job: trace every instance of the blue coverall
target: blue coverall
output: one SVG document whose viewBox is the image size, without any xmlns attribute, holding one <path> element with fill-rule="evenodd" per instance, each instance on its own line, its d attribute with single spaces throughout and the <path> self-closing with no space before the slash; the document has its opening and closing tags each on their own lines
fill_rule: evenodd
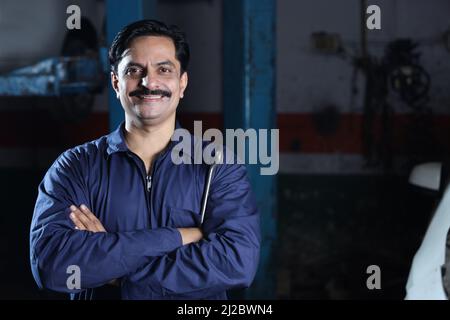
<svg viewBox="0 0 450 320">
<path fill-rule="evenodd" d="M 260 238 L 259 214 L 243 164 L 224 164 L 216 166 L 211 184 L 210 194 L 203 228 L 204 238 L 199 242 L 183 246 L 180 233 L 176 228 L 199 226 L 201 202 L 208 166 L 204 164 L 173 164 L 170 153 L 176 142 L 171 141 L 168 147 L 153 163 L 150 176 L 146 173 L 143 161 L 126 147 L 123 122 L 115 131 L 108 135 L 68 150 L 61 154 L 48 171 L 40 184 L 30 231 L 30 254 L 32 273 L 39 287 L 57 291 L 73 293 L 104 285 L 113 279 L 121 279 L 121 294 L 123 299 L 227 299 L 226 290 L 249 286 L 254 278 L 259 260 Z M 71 204 L 78 206 L 85 203 L 100 221 L 108 232 L 77 231 L 69 217 Z M 69 289 L 66 282 L 69 276 L 66 269 L 71 265 L 79 266 L 81 273 L 81 290 Z"/>
</svg>

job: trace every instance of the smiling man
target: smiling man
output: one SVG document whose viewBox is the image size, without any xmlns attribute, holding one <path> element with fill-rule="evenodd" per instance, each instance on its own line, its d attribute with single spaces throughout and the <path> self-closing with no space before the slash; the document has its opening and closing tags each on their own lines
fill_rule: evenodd
<svg viewBox="0 0 450 320">
<path fill-rule="evenodd" d="M 173 164 L 170 154 L 176 142 L 170 141 L 176 127 L 176 110 L 188 84 L 187 66 L 189 59 L 189 47 L 182 32 L 155 20 L 144 20 L 127 25 L 114 39 L 109 52 L 112 85 L 125 112 L 125 121 L 111 134 L 66 151 L 55 161 L 40 184 L 30 232 L 30 254 L 32 271 L 38 287 L 96 298 L 95 289 L 111 284 L 119 285 L 122 299 L 227 299 L 226 291 L 235 288 L 249 287 L 253 279 L 258 265 L 260 243 L 259 216 L 244 166 L 235 164 L 217 165 L 211 182 L 204 223 L 200 226 L 201 203 L 208 169 L 208 164 Z M 75 267 L 79 272 L 80 287 L 74 289 L 69 280 L 73 278 L 69 271 Z"/>
</svg>

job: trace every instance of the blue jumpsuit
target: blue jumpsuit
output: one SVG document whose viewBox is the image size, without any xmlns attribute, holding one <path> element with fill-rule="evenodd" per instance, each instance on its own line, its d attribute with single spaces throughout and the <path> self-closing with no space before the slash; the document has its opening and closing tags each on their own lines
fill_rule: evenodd
<svg viewBox="0 0 450 320">
<path fill-rule="evenodd" d="M 74 293 L 104 285 L 113 279 L 121 279 L 121 294 L 123 299 L 227 299 L 226 290 L 248 287 L 254 278 L 259 260 L 260 238 L 259 214 L 246 173 L 245 166 L 237 164 L 223 164 L 215 167 L 203 228 L 204 238 L 197 243 L 183 246 L 180 234 L 176 228 L 199 226 L 201 202 L 208 166 L 204 164 L 173 164 L 170 153 L 176 142 L 171 142 L 166 150 L 157 157 L 152 166 L 151 174 L 146 173 L 143 161 L 126 147 L 123 133 L 124 127 L 123 122 L 115 131 L 108 135 L 68 150 L 61 154 L 48 171 L 40 184 L 30 231 L 30 258 L 33 275 L 39 287 L 62 292 Z M 107 233 L 76 230 L 69 217 L 71 204 L 78 206 L 85 203 L 105 227 Z M 81 289 L 69 289 L 67 285 L 67 268 L 72 265 L 78 266 L 81 273 Z"/>
</svg>

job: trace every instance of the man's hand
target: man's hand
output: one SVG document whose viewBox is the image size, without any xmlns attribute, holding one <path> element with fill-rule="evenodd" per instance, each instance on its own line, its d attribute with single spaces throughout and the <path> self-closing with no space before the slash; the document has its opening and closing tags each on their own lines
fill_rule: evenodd
<svg viewBox="0 0 450 320">
<path fill-rule="evenodd" d="M 70 206 L 71 212 L 70 217 L 74 224 L 76 229 L 81 230 L 85 230 L 95 232 L 107 232 L 101 223 L 93 213 L 83 204 L 79 208 L 74 205 Z"/>
<path fill-rule="evenodd" d="M 182 239 L 183 245 L 187 245 L 188 244 L 200 241 L 203 237 L 203 235 L 201 229 L 197 228 L 178 228 L 179 233 L 180 232 Z"/>
<path fill-rule="evenodd" d="M 76 229 L 81 230 L 85 230 L 95 232 L 106 232 L 105 228 L 93 213 L 83 204 L 79 208 L 73 205 L 70 207 L 71 211 L 70 218 L 74 223 Z M 107 283 L 116 286 L 120 286 L 120 280 L 114 279 Z"/>
</svg>

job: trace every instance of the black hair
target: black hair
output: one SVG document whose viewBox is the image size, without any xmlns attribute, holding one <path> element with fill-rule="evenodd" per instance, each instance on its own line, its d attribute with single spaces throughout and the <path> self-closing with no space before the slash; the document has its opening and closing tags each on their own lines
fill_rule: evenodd
<svg viewBox="0 0 450 320">
<path fill-rule="evenodd" d="M 190 53 L 189 45 L 183 32 L 175 25 L 168 26 L 161 21 L 147 19 L 134 22 L 124 27 L 115 37 L 109 50 L 109 60 L 112 72 L 117 72 L 117 67 L 122 57 L 123 52 L 128 48 L 133 39 L 140 36 L 158 36 L 169 37 L 175 45 L 176 57 L 181 66 L 181 75 L 185 72 L 189 63 Z"/>
</svg>

